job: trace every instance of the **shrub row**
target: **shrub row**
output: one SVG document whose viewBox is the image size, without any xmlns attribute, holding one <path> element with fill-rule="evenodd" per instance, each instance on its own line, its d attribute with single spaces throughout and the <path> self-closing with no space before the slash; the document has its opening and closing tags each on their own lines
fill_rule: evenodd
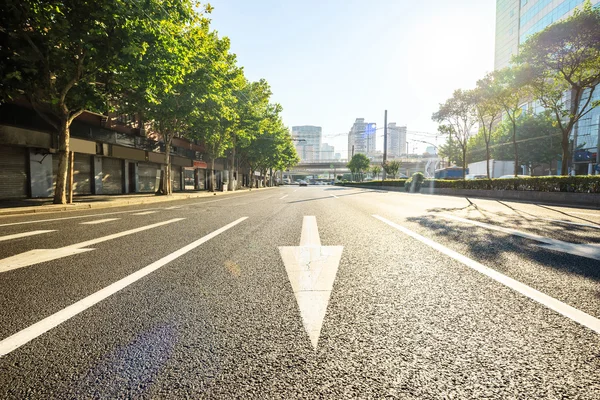
<svg viewBox="0 0 600 400">
<path fill-rule="evenodd" d="M 443 188 L 462 189 L 485 190 L 506 190 L 529 191 L 554 192 L 589 193 L 596 193 L 600 194 L 600 176 L 543 176 L 541 177 L 536 177 L 512 179 L 493 179 L 489 180 L 485 179 L 473 180 L 443 180 L 425 179 L 420 188 Z M 385 181 L 383 185 L 381 181 L 363 182 L 359 185 L 370 186 L 404 187 L 407 180 L 403 179 L 401 180 L 395 180 Z"/>
</svg>

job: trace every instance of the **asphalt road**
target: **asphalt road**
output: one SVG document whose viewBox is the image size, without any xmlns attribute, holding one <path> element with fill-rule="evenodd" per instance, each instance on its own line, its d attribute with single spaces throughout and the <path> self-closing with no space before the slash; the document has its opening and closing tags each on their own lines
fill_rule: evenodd
<svg viewBox="0 0 600 400">
<path fill-rule="evenodd" d="M 318 186 L 289 187 L 146 206 L 0 218 L 0 399 L 42 398 L 309 398 L 554 399 L 563 398 L 600 399 L 600 211 L 495 201 Z"/>
</svg>

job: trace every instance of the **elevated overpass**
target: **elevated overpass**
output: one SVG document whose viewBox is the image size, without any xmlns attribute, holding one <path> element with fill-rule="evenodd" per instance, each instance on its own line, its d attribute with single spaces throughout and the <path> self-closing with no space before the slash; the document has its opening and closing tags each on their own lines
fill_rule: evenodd
<svg viewBox="0 0 600 400">
<path fill-rule="evenodd" d="M 333 161 L 334 162 L 323 161 L 318 162 L 306 162 L 300 163 L 290 169 L 289 174 L 300 174 L 304 173 L 319 174 L 329 174 L 333 173 L 338 174 L 349 173 L 350 171 L 347 167 L 347 162 Z M 435 169 L 439 168 L 440 160 L 436 158 L 408 158 L 397 160 L 401 162 L 401 166 L 399 172 L 408 175 L 418 171 L 423 172 L 428 176 L 433 176 Z M 381 161 L 377 162 L 373 162 L 372 165 L 381 164 Z"/>
</svg>

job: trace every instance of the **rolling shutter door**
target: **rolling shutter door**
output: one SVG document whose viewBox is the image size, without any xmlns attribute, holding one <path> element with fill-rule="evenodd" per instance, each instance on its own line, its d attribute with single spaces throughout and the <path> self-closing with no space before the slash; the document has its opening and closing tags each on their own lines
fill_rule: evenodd
<svg viewBox="0 0 600 400">
<path fill-rule="evenodd" d="M 154 193 L 156 190 L 156 183 L 157 177 L 160 177 L 160 167 L 158 164 L 148 163 L 144 163 L 140 162 L 138 165 L 138 172 L 139 192 L 145 192 Z"/>
<path fill-rule="evenodd" d="M 74 194 L 91 194 L 91 159 L 90 155 L 76 153 L 74 161 Z"/>
<path fill-rule="evenodd" d="M 172 190 L 175 191 L 181 191 L 181 167 L 175 166 L 173 167 L 172 168 L 172 172 L 171 176 L 172 180 Z"/>
<path fill-rule="evenodd" d="M 27 188 L 27 157 L 25 148 L 11 147 L 0 147 L 0 198 L 18 198 L 27 197 L 28 193 Z"/>
<path fill-rule="evenodd" d="M 121 194 L 123 187 L 123 175 L 122 177 L 123 170 L 122 166 L 123 160 L 119 159 L 109 158 L 102 158 L 102 170 L 103 174 L 102 191 L 103 194 Z"/>
</svg>

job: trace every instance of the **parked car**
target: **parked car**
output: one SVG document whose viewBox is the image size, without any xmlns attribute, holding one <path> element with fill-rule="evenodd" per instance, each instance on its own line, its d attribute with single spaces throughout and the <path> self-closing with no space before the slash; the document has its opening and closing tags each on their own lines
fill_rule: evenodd
<svg viewBox="0 0 600 400">
<path fill-rule="evenodd" d="M 308 183 L 306 181 L 302 180 L 299 182 L 299 186 L 308 186 Z"/>
</svg>

